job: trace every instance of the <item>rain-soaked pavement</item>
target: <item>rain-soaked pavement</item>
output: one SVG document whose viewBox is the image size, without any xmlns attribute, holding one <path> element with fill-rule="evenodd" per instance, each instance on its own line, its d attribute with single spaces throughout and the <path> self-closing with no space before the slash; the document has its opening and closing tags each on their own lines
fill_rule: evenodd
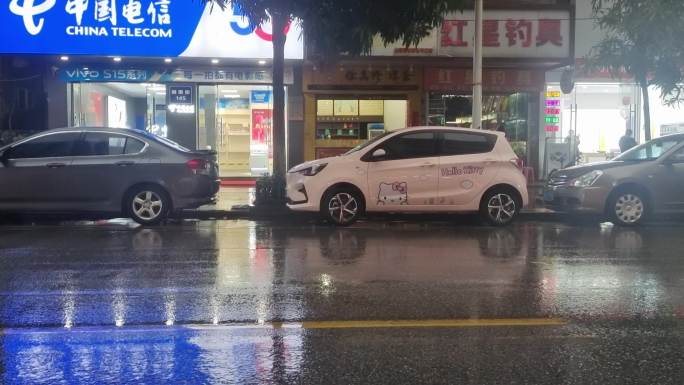
<svg viewBox="0 0 684 385">
<path fill-rule="evenodd" d="M 608 225 L 523 222 L 502 229 L 416 218 L 405 222 L 373 220 L 343 230 L 300 220 L 289 222 L 215 221 L 178 223 L 149 229 L 137 228 L 128 223 L 0 225 L 0 382 L 11 384 L 131 383 L 242 384 L 683 384 L 684 380 L 684 226 L 680 223 L 654 224 L 640 229 L 623 229 Z"/>
</svg>

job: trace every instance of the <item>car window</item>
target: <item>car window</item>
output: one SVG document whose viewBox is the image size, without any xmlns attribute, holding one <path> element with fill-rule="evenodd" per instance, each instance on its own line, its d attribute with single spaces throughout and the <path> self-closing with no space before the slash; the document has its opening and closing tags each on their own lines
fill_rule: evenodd
<svg viewBox="0 0 684 385">
<path fill-rule="evenodd" d="M 124 152 L 126 154 L 135 154 L 139 153 L 144 149 L 145 145 L 145 143 L 139 140 L 129 137 L 127 139 L 126 146 Z"/>
<path fill-rule="evenodd" d="M 349 154 L 354 153 L 370 146 L 374 144 L 389 135 L 393 133 L 389 131 L 387 131 L 380 135 L 355 147 L 347 152 L 346 154 Z"/>
<path fill-rule="evenodd" d="M 473 154 L 486 153 L 492 151 L 496 142 L 496 137 L 492 135 L 467 133 L 463 132 L 445 132 L 443 135 L 443 139 L 441 142 L 441 148 L 440 155 L 445 156 Z"/>
<path fill-rule="evenodd" d="M 67 133 L 61 133 L 51 134 L 27 141 L 16 146 L 10 149 L 7 158 L 12 159 L 50 158 L 51 157 L 67 157 L 72 155 L 72 151 L 76 142 L 82 133 L 79 132 L 71 132 Z"/>
<path fill-rule="evenodd" d="M 669 159 L 671 161 L 677 163 L 684 163 L 684 147 L 683 147 L 677 151 L 670 156 Z"/>
<path fill-rule="evenodd" d="M 193 151 L 175 142 L 166 138 L 156 135 L 148 131 L 136 131 L 137 133 L 157 142 L 174 149 L 183 152 L 188 153 Z"/>
<path fill-rule="evenodd" d="M 140 152 L 144 147 L 144 143 L 136 139 L 127 136 L 107 133 L 86 133 L 84 139 L 78 143 L 74 156 L 105 156 L 112 155 L 135 154 Z"/>
<path fill-rule="evenodd" d="M 659 158 L 668 151 L 682 142 L 682 138 L 665 138 L 656 139 L 636 147 L 615 158 L 618 161 L 644 161 L 655 160 Z"/>
<path fill-rule="evenodd" d="M 418 132 L 416 133 L 406 134 L 391 138 L 379 147 L 383 149 L 387 152 L 386 160 L 392 160 L 418 158 L 437 156 L 436 140 L 434 132 Z"/>
</svg>

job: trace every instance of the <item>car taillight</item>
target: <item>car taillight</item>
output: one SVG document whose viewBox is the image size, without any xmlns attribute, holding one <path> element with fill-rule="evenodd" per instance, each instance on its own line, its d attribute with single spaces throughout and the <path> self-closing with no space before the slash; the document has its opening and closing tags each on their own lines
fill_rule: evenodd
<svg viewBox="0 0 684 385">
<path fill-rule="evenodd" d="M 210 167 L 210 163 L 202 159 L 193 159 L 186 162 L 186 166 L 196 174 L 208 174 Z"/>
</svg>

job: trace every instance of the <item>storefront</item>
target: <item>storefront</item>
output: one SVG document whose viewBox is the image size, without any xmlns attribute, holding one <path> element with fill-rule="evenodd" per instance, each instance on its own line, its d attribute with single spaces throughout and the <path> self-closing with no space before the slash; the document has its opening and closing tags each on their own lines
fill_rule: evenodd
<svg viewBox="0 0 684 385">
<path fill-rule="evenodd" d="M 337 65 L 322 68 L 312 65 L 306 66 L 304 72 L 305 114 L 305 159 L 312 159 L 338 155 L 386 131 L 391 131 L 420 123 L 420 117 L 422 85 L 422 69 L 411 66 L 376 63 L 361 65 L 357 63 L 341 63 Z"/>
<path fill-rule="evenodd" d="M 330 68 L 307 65 L 304 72 L 304 90 L 306 101 L 305 140 L 305 155 L 308 160 L 344 152 L 361 141 L 386 131 L 413 125 L 437 125 L 467 127 L 472 126 L 472 63 L 474 27 L 474 12 L 465 11 L 447 15 L 442 25 L 415 46 L 407 48 L 398 43 L 386 45 L 379 39 L 374 45 L 369 56 Z M 484 71 L 483 78 L 484 100 L 483 129 L 505 131 L 519 156 L 525 162 L 532 179 L 542 171 L 544 139 L 542 98 L 546 71 L 572 63 L 574 41 L 572 29 L 574 15 L 571 5 L 537 5 L 534 10 L 488 8 L 484 15 Z"/>
<path fill-rule="evenodd" d="M 527 164 L 535 164 L 534 160 L 528 156 L 534 152 L 527 149 L 536 147 L 539 136 L 538 124 L 539 116 L 539 96 L 544 86 L 544 71 L 531 69 L 486 69 L 483 73 L 483 129 L 504 132 L 519 158 Z M 426 68 L 425 73 L 425 86 L 428 101 L 426 113 L 428 125 L 441 125 L 470 128 L 472 124 L 472 70 L 441 68 Z"/>
<path fill-rule="evenodd" d="M 546 137 L 549 143 L 573 144 L 571 148 L 563 150 L 563 145 L 558 146 L 560 151 L 566 151 L 570 153 L 563 167 L 571 160 L 581 164 L 611 159 L 620 153 L 619 144 L 620 138 L 630 129 L 639 144 L 645 140 L 643 112 L 644 101 L 640 87 L 626 73 L 616 76 L 607 70 L 590 71 L 584 70 L 584 61 L 580 59 L 576 62 L 574 70 L 575 80 L 573 89 L 566 93 L 561 90 L 561 71 L 554 71 L 547 74 L 547 82 L 544 103 L 558 107 L 556 124 L 551 125 Z M 684 107 L 677 105 L 669 105 L 662 100 L 660 91 L 654 87 L 649 88 L 649 101 L 651 113 L 651 123 L 650 132 L 652 139 L 665 135 L 684 132 Z M 560 166 L 548 167 L 547 173 Z"/>
<path fill-rule="evenodd" d="M 63 107 L 51 109 L 48 127 L 66 124 L 73 126 L 106 126 L 146 130 L 173 140 L 188 148 L 217 150 L 222 177 L 256 177 L 271 172 L 273 152 L 271 126 L 273 104 L 270 60 L 272 56 L 270 25 L 256 27 L 236 9 L 223 10 L 196 2 L 169 0 L 152 2 L 141 10 L 124 2 L 105 1 L 98 5 L 98 12 L 91 12 L 84 6 L 62 7 L 49 2 L 38 11 L 19 6 L 0 10 L 0 31 L 13 38 L 0 41 L 0 54 L 34 54 L 35 60 L 43 60 L 51 67 L 46 79 L 48 98 L 55 101 L 64 100 Z M 300 70 L 304 52 L 300 26 L 294 24 L 288 27 L 289 37 L 285 49 L 286 61 L 286 95 L 297 99 L 294 73 Z"/>
<path fill-rule="evenodd" d="M 104 126 L 145 130 L 175 141 L 188 148 L 214 149 L 218 154 L 221 177 L 255 177 L 269 173 L 272 168 L 272 146 L 271 119 L 273 106 L 271 73 L 270 69 L 225 67 L 226 69 L 209 68 L 190 70 L 181 69 L 169 70 L 150 70 L 119 67 L 83 66 L 66 66 L 60 69 L 58 77 L 68 85 L 70 126 Z M 293 83 L 292 68 L 286 71 L 285 81 L 288 89 Z M 119 80 L 113 75 L 118 72 L 127 78 Z"/>
</svg>

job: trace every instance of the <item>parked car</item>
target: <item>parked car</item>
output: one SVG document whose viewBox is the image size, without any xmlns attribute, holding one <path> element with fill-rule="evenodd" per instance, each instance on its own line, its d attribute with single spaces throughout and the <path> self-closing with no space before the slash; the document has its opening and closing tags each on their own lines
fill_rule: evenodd
<svg viewBox="0 0 684 385">
<path fill-rule="evenodd" d="M 550 176 L 544 191 L 544 200 L 549 208 L 560 211 L 606 215 L 617 225 L 636 225 L 645 221 L 650 214 L 684 212 L 684 134 L 676 134 L 655 139 L 632 149 L 609 161 L 573 167 L 558 171 Z"/>
<path fill-rule="evenodd" d="M 295 167 L 288 172 L 287 179 L 288 206 L 295 211 L 318 212 L 336 225 L 351 225 L 365 212 L 479 212 L 484 219 L 495 226 L 509 224 L 528 201 L 526 180 L 517 165 L 517 159 L 503 133 L 487 131 L 439 127 L 416 127 L 386 133 L 357 147 L 341 156 L 308 162 Z"/>
<path fill-rule="evenodd" d="M 191 151 L 171 141 L 143 131 L 107 128 L 66 128 L 42 132 L 0 149 L 0 212 L 57 212 L 64 213 L 81 212 L 117 214 L 129 217 L 142 224 L 157 224 L 175 210 L 194 208 L 212 202 L 219 188 L 218 172 L 215 154 L 209 151 Z"/>
</svg>

